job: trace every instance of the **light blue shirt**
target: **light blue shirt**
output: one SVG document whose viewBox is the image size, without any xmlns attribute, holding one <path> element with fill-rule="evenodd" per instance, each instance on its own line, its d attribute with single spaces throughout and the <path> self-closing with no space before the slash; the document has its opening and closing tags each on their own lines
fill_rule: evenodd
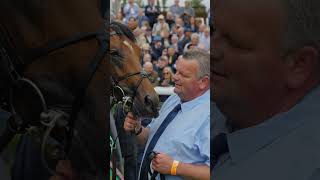
<svg viewBox="0 0 320 180">
<path fill-rule="evenodd" d="M 135 3 L 134 3 L 132 8 L 129 3 L 127 4 L 126 4 L 123 10 L 125 15 L 126 21 L 128 21 L 130 17 L 132 17 L 137 18 L 139 9 L 139 6 Z"/>
<path fill-rule="evenodd" d="M 181 110 L 167 127 L 159 139 L 155 146 L 154 151 L 165 153 L 172 157 L 174 159 L 184 163 L 203 164 L 210 166 L 210 89 L 202 95 L 190 101 L 181 104 Z M 178 95 L 174 94 L 169 97 L 162 106 L 162 107 L 159 113 L 159 117 L 155 119 L 149 124 L 150 134 L 146 146 L 147 148 L 155 133 L 166 117 L 178 103 L 182 103 Z M 183 177 L 166 175 L 166 180 L 172 180 L 183 179 Z"/>
<path fill-rule="evenodd" d="M 179 6 L 173 5 L 171 6 L 170 6 L 169 10 L 175 17 L 175 18 L 179 17 L 183 14 L 184 10 L 184 8 Z"/>
<path fill-rule="evenodd" d="M 203 32 L 202 36 L 200 36 L 199 40 L 199 44 L 203 44 L 204 45 L 204 49 L 205 51 L 209 51 L 210 49 L 210 36 L 206 37 L 205 36 Z"/>
</svg>

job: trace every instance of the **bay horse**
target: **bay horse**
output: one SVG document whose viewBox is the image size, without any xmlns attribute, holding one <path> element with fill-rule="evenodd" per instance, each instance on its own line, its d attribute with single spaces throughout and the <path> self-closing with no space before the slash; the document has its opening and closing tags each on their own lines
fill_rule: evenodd
<svg viewBox="0 0 320 180">
<path fill-rule="evenodd" d="M 47 124 L 39 120 L 43 112 L 54 109 L 60 115 L 66 115 L 67 122 L 61 120 L 60 125 L 66 123 L 67 127 L 52 129 L 50 134 L 57 140 L 65 141 L 66 147 L 65 157 L 71 160 L 72 166 L 84 177 L 98 177 L 105 180 L 109 165 L 108 156 L 110 151 L 108 142 L 109 138 L 109 94 L 112 88 L 110 84 L 117 83 L 132 99 L 131 110 L 138 116 L 152 117 L 157 115 L 158 97 L 149 81 L 140 74 L 141 68 L 139 59 L 140 55 L 132 34 L 122 26 L 113 22 L 109 28 L 103 26 L 107 24 L 102 18 L 100 12 L 100 2 L 96 0 L 71 0 L 67 1 L 59 0 L 52 1 L 28 0 L 2 0 L 0 4 L 0 31 L 5 45 L 1 44 L 1 48 L 12 61 L 17 76 L 22 76 L 17 83 L 9 83 L 10 89 L 10 105 L 12 112 L 24 121 L 23 127 L 29 132 L 32 127 Z M 48 164 L 55 163 L 57 159 L 49 162 Z M 66 133 L 60 129 L 67 129 Z M 46 135 L 41 134 L 42 139 Z"/>
</svg>

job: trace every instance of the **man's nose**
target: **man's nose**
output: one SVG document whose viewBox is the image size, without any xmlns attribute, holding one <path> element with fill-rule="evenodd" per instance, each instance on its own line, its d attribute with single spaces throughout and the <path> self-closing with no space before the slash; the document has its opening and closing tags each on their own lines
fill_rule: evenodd
<svg viewBox="0 0 320 180">
<path fill-rule="evenodd" d="M 174 74 L 173 77 L 173 82 L 176 82 L 177 80 L 177 74 Z"/>
</svg>

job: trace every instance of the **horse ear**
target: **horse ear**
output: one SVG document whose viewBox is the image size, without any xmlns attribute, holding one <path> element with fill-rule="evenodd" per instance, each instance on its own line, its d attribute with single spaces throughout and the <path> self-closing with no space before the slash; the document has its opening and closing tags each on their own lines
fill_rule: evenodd
<svg viewBox="0 0 320 180">
<path fill-rule="evenodd" d="M 13 86 L 10 91 L 10 104 L 12 112 L 20 117 L 23 121 L 23 126 L 30 125 L 36 125 L 40 123 L 40 116 L 41 112 L 46 111 L 46 104 L 45 102 L 42 94 L 38 87 L 30 80 L 22 78 L 23 79 L 18 80 Z"/>
<path fill-rule="evenodd" d="M 100 6 L 100 9 L 101 17 L 107 19 L 108 18 L 109 10 L 108 4 L 109 2 L 104 0 L 100 0 L 100 4 L 99 2 Z"/>
</svg>

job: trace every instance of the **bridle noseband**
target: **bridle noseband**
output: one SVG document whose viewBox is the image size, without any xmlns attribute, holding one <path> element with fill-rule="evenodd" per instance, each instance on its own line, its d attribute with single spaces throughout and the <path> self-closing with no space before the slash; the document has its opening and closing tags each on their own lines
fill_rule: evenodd
<svg viewBox="0 0 320 180">
<path fill-rule="evenodd" d="M 111 79 L 112 87 L 112 94 L 111 96 L 112 100 L 112 104 L 118 104 L 122 105 L 123 113 L 126 114 L 132 110 L 134 104 L 134 100 L 137 95 L 138 89 L 142 82 L 144 78 L 149 78 L 149 76 L 146 72 L 142 71 L 141 72 L 131 73 L 129 73 L 123 76 L 118 79 L 115 79 L 112 75 Z M 124 81 L 129 79 L 131 77 L 136 76 L 140 74 L 140 78 L 137 83 L 135 87 L 131 96 L 119 85 L 121 81 Z"/>
</svg>

